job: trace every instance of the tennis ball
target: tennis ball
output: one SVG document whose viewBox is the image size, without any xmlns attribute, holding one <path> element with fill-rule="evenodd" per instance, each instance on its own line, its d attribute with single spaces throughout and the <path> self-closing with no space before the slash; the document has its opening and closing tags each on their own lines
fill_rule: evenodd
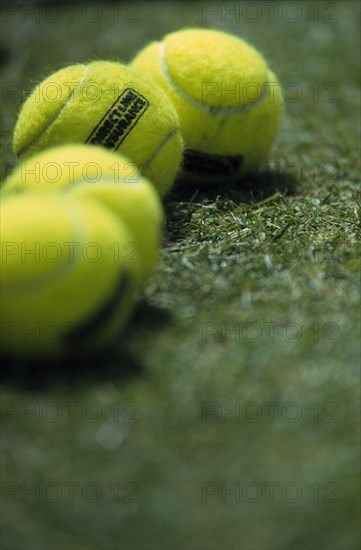
<svg viewBox="0 0 361 550">
<path fill-rule="evenodd" d="M 140 282 L 139 263 L 129 262 L 128 244 L 134 237 L 121 221 L 108 209 L 90 199 L 77 200 L 73 197 L 54 194 L 27 194 L 4 198 L 1 204 L 1 290 L 0 303 L 1 325 L 0 343 L 2 351 L 11 354 L 32 354 L 38 356 L 60 356 L 75 351 L 84 351 L 115 339 L 126 321 L 132 309 Z"/>
<path fill-rule="evenodd" d="M 266 159 L 280 124 L 283 100 L 278 81 L 259 52 L 242 39 L 220 31 L 204 29 L 186 29 L 166 35 L 161 42 L 153 42 L 142 50 L 131 63 L 132 67 L 153 78 L 167 93 L 172 100 L 179 114 L 181 129 L 185 142 L 184 171 L 218 176 L 222 174 L 234 175 L 254 171 Z"/>
<path fill-rule="evenodd" d="M 158 257 L 163 218 L 163 209 L 159 196 L 154 187 L 139 171 L 135 164 L 123 156 L 99 146 L 76 144 L 70 144 L 48 149 L 22 161 L 12 174 L 3 184 L 2 197 L 21 193 L 27 190 L 33 192 L 52 192 L 60 190 L 80 196 L 91 196 L 114 211 L 132 233 L 133 239 L 129 246 L 129 254 L 133 246 L 133 256 L 139 258 L 143 281 L 146 280 L 155 267 Z"/>
<path fill-rule="evenodd" d="M 61 145 L 68 142 L 101 145 L 113 151 L 118 151 L 136 163 L 142 173 L 151 180 L 161 195 L 165 194 L 171 185 L 178 171 L 182 156 L 183 142 L 179 129 L 179 121 L 175 108 L 164 92 L 137 71 L 119 63 L 107 61 L 96 61 L 85 64 L 78 64 L 65 67 L 51 75 L 37 86 L 22 106 L 14 130 L 13 145 L 16 155 L 22 159 L 52 146 Z"/>
</svg>

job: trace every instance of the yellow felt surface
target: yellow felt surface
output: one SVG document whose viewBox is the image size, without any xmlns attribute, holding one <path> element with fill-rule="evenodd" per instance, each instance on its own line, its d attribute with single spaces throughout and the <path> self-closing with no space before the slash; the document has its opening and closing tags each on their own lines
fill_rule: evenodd
<svg viewBox="0 0 361 550">
<path fill-rule="evenodd" d="M 116 154 L 100 146 L 73 143 L 45 149 L 45 150 L 21 160 L 3 185 L 2 192 L 7 193 L 16 193 L 26 190 L 36 190 L 41 191 L 58 190 L 69 186 L 69 184 L 81 178 L 96 182 L 104 175 L 113 176 L 115 182 L 123 183 L 127 175 L 131 175 L 133 169 L 128 165 L 132 162 L 127 158 Z"/>
<path fill-rule="evenodd" d="M 244 157 L 242 171 L 247 172 L 255 170 L 267 157 L 280 126 L 283 109 L 283 100 L 281 87 L 274 73 L 268 69 L 265 60 L 257 51 L 242 40 L 222 32 L 194 29 L 171 33 L 160 42 L 154 42 L 145 47 L 133 60 L 132 66 L 153 78 L 170 97 L 177 110 L 186 148 L 213 155 L 235 155 Z"/>
<path fill-rule="evenodd" d="M 134 245 L 144 281 L 153 270 L 157 261 L 163 220 L 163 208 L 159 197 L 152 184 L 140 174 L 134 162 L 123 156 L 99 146 L 71 144 L 52 148 L 23 160 L 2 186 L 2 196 L 15 195 L 28 191 L 41 193 L 62 190 L 80 196 L 91 196 L 111 209 L 132 233 Z M 167 151 L 167 147 L 175 146 L 175 142 L 172 139 L 157 157 L 150 170 L 162 169 L 160 165 L 164 160 L 163 155 L 172 156 L 172 151 Z"/>
<path fill-rule="evenodd" d="M 104 177 L 99 182 L 92 184 L 79 180 L 70 192 L 77 197 L 90 197 L 105 205 L 117 215 L 132 233 L 132 239 L 128 249 L 130 260 L 139 263 L 142 281 L 146 280 L 153 271 L 158 260 L 163 220 L 163 207 L 153 187 L 145 181 L 138 185 L 134 186 L 130 183 L 119 185 Z"/>
<path fill-rule="evenodd" d="M 19 114 L 18 120 L 14 129 L 13 144 L 15 153 L 20 156 L 42 135 L 49 124 L 58 115 L 77 87 L 85 70 L 85 65 L 81 64 L 77 64 L 65 68 L 51 75 L 42 82 L 36 86 L 32 93 L 25 102 Z M 38 150 L 34 143 L 35 151 Z"/>
<path fill-rule="evenodd" d="M 38 85 L 25 102 L 19 114 L 14 133 L 13 144 L 16 154 L 22 158 L 41 151 L 48 147 L 70 143 L 85 143 L 105 117 L 109 117 L 115 102 L 130 88 L 146 100 L 147 106 L 143 113 L 135 121 L 121 143 L 113 149 L 133 160 L 145 175 L 152 165 L 152 160 L 160 151 L 165 140 L 172 134 L 176 153 L 166 157 L 158 170 L 152 170 L 152 182 L 161 194 L 165 194 L 171 185 L 179 169 L 183 146 L 182 138 L 179 132 L 179 121 L 176 111 L 164 92 L 137 71 L 119 63 L 104 61 L 96 61 L 90 63 L 66 67 L 51 75 Z M 131 113 L 127 112 L 123 115 L 131 119 Z"/>
<path fill-rule="evenodd" d="M 253 82 L 257 90 L 255 99 L 259 96 L 267 75 L 267 64 L 259 52 L 246 42 L 232 35 L 219 31 L 204 29 L 188 29 L 170 34 L 164 38 L 165 61 L 170 75 L 175 84 L 181 87 L 190 97 L 211 107 L 232 107 L 235 103 L 235 95 L 233 91 L 237 89 L 236 83 L 242 84 Z M 247 93 L 245 94 L 244 103 L 248 103 Z"/>
<path fill-rule="evenodd" d="M 106 320 L 106 325 L 97 327 L 96 332 L 107 339 L 113 326 L 122 327 L 131 311 L 140 282 L 139 264 L 126 263 L 126 245 L 134 239 L 130 232 L 111 211 L 89 199 L 77 200 L 73 197 L 53 193 L 44 195 L 30 194 L 4 198 L 1 203 L 1 219 L 2 249 L 0 266 L 2 279 L 0 307 L 2 325 L 1 348 L 16 353 L 28 352 L 58 354 L 62 352 L 63 339 L 69 331 L 69 324 L 81 325 L 96 314 L 113 296 L 122 277 L 126 274 L 130 284 L 124 297 L 120 298 L 116 316 Z M 58 336 L 53 341 L 46 337 L 48 327 L 55 328 Z M 37 328 L 41 340 L 35 338 L 33 332 Z M 120 249 L 119 258 L 114 255 L 114 248 Z M 10 336 L 6 327 L 13 330 Z"/>
</svg>

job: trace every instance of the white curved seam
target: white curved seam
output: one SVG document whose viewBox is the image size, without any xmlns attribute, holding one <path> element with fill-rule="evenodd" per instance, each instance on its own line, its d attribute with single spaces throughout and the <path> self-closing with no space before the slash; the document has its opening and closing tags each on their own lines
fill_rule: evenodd
<svg viewBox="0 0 361 550">
<path fill-rule="evenodd" d="M 142 174 L 146 174 L 145 173 L 150 167 L 153 162 L 158 155 L 161 150 L 173 136 L 177 134 L 177 130 L 175 128 L 173 131 L 168 134 L 166 138 L 162 141 L 158 147 L 154 152 L 148 161 L 144 166 L 142 170 Z"/>
<path fill-rule="evenodd" d="M 204 112 L 219 115 L 228 115 L 246 112 L 256 106 L 263 101 L 268 92 L 270 84 L 269 79 L 265 82 L 263 91 L 259 98 L 250 103 L 241 106 L 233 107 L 209 107 L 186 93 L 173 79 L 168 69 L 165 50 L 165 42 L 163 41 L 160 45 L 160 62 L 163 73 L 170 86 L 174 88 L 179 95 L 185 100 L 190 103 L 195 107 L 204 111 Z"/>
<path fill-rule="evenodd" d="M 83 74 L 79 82 L 64 104 L 61 108 L 52 118 L 47 125 L 39 135 L 29 144 L 22 149 L 18 154 L 19 157 L 23 154 L 36 144 L 47 131 L 50 127 L 60 115 L 67 104 L 71 101 L 78 90 L 82 84 L 88 72 L 89 68 L 90 67 L 86 66 L 85 67 Z"/>
</svg>

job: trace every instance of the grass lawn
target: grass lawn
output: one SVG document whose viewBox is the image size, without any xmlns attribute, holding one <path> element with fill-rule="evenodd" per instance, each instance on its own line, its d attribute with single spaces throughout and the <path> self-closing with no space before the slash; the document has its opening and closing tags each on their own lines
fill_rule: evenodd
<svg viewBox="0 0 361 550">
<path fill-rule="evenodd" d="M 1 173 L 3 179 L 14 163 L 10 140 L 20 104 L 36 82 L 67 63 L 101 58 L 129 60 L 147 41 L 187 25 L 224 29 L 251 41 L 264 55 L 283 85 L 286 110 L 283 126 L 268 165 L 259 174 L 235 184 L 177 184 L 165 201 L 167 219 L 160 262 L 118 344 L 104 353 L 63 363 L 6 360 L 2 371 L 1 448 L 2 467 L 1 548 L 20 550 L 356 550 L 359 546 L 359 405 L 360 401 L 359 340 L 359 240 L 358 229 L 360 150 L 360 7 L 357 1 L 316 2 L 165 2 L 95 3 L 27 8 L 15 2 L 2 2 L 2 46 Z"/>
</svg>

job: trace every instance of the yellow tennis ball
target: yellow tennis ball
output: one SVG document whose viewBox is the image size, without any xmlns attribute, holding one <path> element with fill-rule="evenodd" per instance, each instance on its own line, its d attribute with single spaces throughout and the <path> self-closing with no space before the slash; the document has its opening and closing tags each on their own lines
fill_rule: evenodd
<svg viewBox="0 0 361 550">
<path fill-rule="evenodd" d="M 117 214 L 133 235 L 132 243 L 129 243 L 129 258 L 139 260 L 143 281 L 145 281 L 153 270 L 157 262 L 163 222 L 163 209 L 159 196 L 154 187 L 139 171 L 135 163 L 124 157 L 99 146 L 72 144 L 48 149 L 38 154 L 24 159 L 3 184 L 2 193 L 3 197 L 28 191 L 41 193 L 62 190 L 80 196 L 91 196 L 106 205 Z"/>
<path fill-rule="evenodd" d="M 260 53 L 242 39 L 220 31 L 203 29 L 186 29 L 166 35 L 161 42 L 154 42 L 147 46 L 136 56 L 131 65 L 143 73 L 152 77 L 167 93 L 177 108 L 185 144 L 184 171 L 189 172 L 202 172 L 210 175 L 233 174 L 254 171 L 266 158 L 279 128 L 282 110 L 283 99 L 279 83 Z"/>
<path fill-rule="evenodd" d="M 165 93 L 137 71 L 119 63 L 107 61 L 95 61 L 85 64 L 78 64 L 66 67 L 56 72 L 37 85 L 22 107 L 14 130 L 13 145 L 16 155 L 21 159 L 50 147 L 70 142 L 101 145 L 113 151 L 118 151 L 136 163 L 142 173 L 151 180 L 161 195 L 165 194 L 171 185 L 178 171 L 182 156 L 183 142 L 179 129 L 179 121 L 175 108 Z"/>
<path fill-rule="evenodd" d="M 139 264 L 127 261 L 127 244 L 133 240 L 132 234 L 110 210 L 90 199 L 77 200 L 73 197 L 57 194 L 42 194 L 35 193 L 4 198 L 1 204 L 1 288 L 0 303 L 1 325 L 0 343 L 2 351 L 12 354 L 26 354 L 54 356 L 91 349 L 96 345 L 115 340 L 131 312 L 140 283 Z"/>
</svg>

